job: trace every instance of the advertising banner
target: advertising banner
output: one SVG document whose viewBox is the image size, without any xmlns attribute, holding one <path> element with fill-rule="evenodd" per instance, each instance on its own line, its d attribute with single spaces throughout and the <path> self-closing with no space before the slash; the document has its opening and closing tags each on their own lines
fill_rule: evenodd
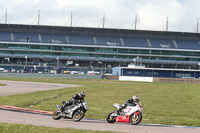
<svg viewBox="0 0 200 133">
<path fill-rule="evenodd" d="M 153 82 L 153 77 L 143 77 L 129 76 L 119 76 L 119 80 L 126 81 L 135 81 L 148 82 Z"/>
</svg>

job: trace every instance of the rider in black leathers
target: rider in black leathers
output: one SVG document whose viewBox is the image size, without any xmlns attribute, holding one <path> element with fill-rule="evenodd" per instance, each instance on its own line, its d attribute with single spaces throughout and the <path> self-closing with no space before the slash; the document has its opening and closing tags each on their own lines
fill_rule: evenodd
<svg viewBox="0 0 200 133">
<path fill-rule="evenodd" d="M 139 96 L 136 95 L 135 94 L 132 98 L 122 104 L 122 108 L 119 110 L 126 108 L 128 106 L 136 106 L 136 105 L 139 101 Z"/>
<path fill-rule="evenodd" d="M 69 106 L 78 102 L 82 100 L 84 100 L 85 94 L 86 93 L 82 91 L 80 92 L 79 93 L 74 95 L 75 96 L 71 97 L 73 98 L 68 101 L 63 101 L 65 100 L 62 101 L 63 105 L 61 109 L 64 109 L 64 107 Z"/>
</svg>

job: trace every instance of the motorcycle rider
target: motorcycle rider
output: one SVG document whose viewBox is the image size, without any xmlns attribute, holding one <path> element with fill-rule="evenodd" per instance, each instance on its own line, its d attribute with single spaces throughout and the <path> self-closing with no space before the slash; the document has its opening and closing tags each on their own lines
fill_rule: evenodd
<svg viewBox="0 0 200 133">
<path fill-rule="evenodd" d="M 121 110 L 127 107 L 128 106 L 136 106 L 136 105 L 139 101 L 139 96 L 137 95 L 133 95 L 131 99 L 127 99 L 129 100 L 127 101 L 122 104 L 122 108 L 119 110 Z"/>
<path fill-rule="evenodd" d="M 78 102 L 82 100 L 84 100 L 85 94 L 85 92 L 83 91 L 78 92 L 80 93 L 73 95 L 75 96 L 71 97 L 73 98 L 68 101 L 63 101 L 65 100 L 62 101 L 63 105 L 61 109 L 61 110 L 65 108 L 63 107 L 69 106 Z"/>
</svg>

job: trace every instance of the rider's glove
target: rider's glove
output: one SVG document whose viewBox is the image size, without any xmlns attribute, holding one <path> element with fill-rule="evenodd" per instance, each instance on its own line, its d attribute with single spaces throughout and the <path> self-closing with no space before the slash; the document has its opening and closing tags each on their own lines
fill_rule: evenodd
<svg viewBox="0 0 200 133">
<path fill-rule="evenodd" d="M 63 105 L 66 104 L 66 101 L 62 100 L 62 103 Z"/>
<path fill-rule="evenodd" d="M 123 107 L 127 106 L 123 103 L 122 106 Z"/>
</svg>

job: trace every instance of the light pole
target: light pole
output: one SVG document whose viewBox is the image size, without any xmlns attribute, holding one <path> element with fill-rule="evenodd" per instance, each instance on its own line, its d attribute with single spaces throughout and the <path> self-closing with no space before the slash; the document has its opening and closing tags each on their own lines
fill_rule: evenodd
<svg viewBox="0 0 200 133">
<path fill-rule="evenodd" d="M 59 67 L 59 59 L 58 55 L 56 59 L 57 61 L 57 70 Z"/>
<path fill-rule="evenodd" d="M 26 66 L 27 64 L 27 54 L 25 57 L 26 61 Z"/>
</svg>

